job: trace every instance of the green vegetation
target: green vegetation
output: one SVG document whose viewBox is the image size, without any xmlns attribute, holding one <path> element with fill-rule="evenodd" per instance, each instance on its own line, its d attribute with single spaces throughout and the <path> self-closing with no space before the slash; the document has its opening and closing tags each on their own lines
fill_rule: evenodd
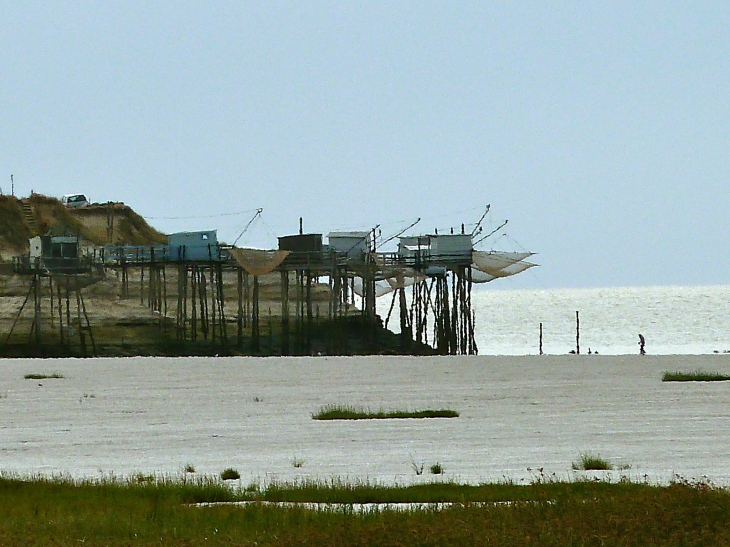
<svg viewBox="0 0 730 547">
<path fill-rule="evenodd" d="M 6 246 L 16 251 L 20 251 L 27 247 L 29 238 L 33 235 L 26 225 L 23 215 L 22 204 L 20 200 L 12 196 L 4 195 L 0 197 L 0 248 Z"/>
<path fill-rule="evenodd" d="M 697 370 L 692 372 L 687 372 L 675 371 L 673 372 L 665 371 L 662 377 L 662 381 L 667 382 L 680 382 L 699 381 L 703 382 L 716 381 L 730 381 L 730 375 L 726 375 L 715 372 L 709 372 L 701 370 Z"/>
<path fill-rule="evenodd" d="M 65 376 L 57 373 L 48 375 L 44 374 L 27 374 L 23 377 L 26 379 L 40 380 L 45 379 L 61 379 Z"/>
<path fill-rule="evenodd" d="M 572 462 L 572 470 L 610 470 L 614 469 L 613 465 L 606 461 L 600 455 L 588 453 L 581 454 L 581 460 L 578 462 Z"/>
<path fill-rule="evenodd" d="M 316 414 L 312 414 L 312 418 L 316 420 L 351 420 L 374 419 L 413 419 L 432 418 L 454 418 L 459 416 L 458 412 L 446 409 L 432 410 L 408 411 L 384 411 L 372 412 L 368 409 L 346 405 L 328 405 L 321 408 Z"/>
<path fill-rule="evenodd" d="M 225 481 L 228 480 L 236 480 L 240 479 L 240 473 L 236 470 L 232 468 L 228 468 L 221 472 L 221 479 Z"/>
<path fill-rule="evenodd" d="M 730 540 L 730 530 L 725 523 L 730 512 L 730 492 L 708 484 L 678 480 L 666 487 L 627 482 L 609 483 L 603 481 L 541 482 L 525 485 L 506 483 L 470 486 L 442 482 L 406 487 L 392 487 L 369 484 L 348 485 L 338 481 L 232 489 L 213 478 L 178 479 L 75 481 L 68 479 L 37 479 L 29 481 L 0 476 L 0 545 L 24 545 L 38 547 L 57 545 L 104 545 L 115 547 L 126 545 L 190 546 L 207 545 L 320 545 L 387 546 L 406 545 L 455 546 L 492 544 L 504 546 L 527 545 L 557 546 L 572 545 L 726 545 Z M 384 509 L 361 512 L 352 509 L 353 503 L 431 503 L 451 502 L 456 505 L 439 509 L 421 506 L 402 511 Z M 346 504 L 316 511 L 294 506 L 264 505 L 255 501 L 317 502 Z M 241 500 L 255 502 L 245 505 L 190 505 L 201 502 L 228 502 Z"/>
<path fill-rule="evenodd" d="M 438 475 L 443 474 L 444 472 L 443 466 L 438 462 L 436 462 L 436 463 L 430 466 L 430 470 L 431 474 Z"/>
<path fill-rule="evenodd" d="M 23 200 L 5 195 L 0 196 L 0 251 L 28 252 L 28 238 L 50 232 L 56 234 L 76 234 L 97 245 L 109 244 L 106 228 L 106 219 L 109 212 L 113 209 L 115 217 L 114 244 L 141 245 L 163 244 L 167 242 L 167 237 L 147 224 L 145 220 L 126 205 L 119 203 L 68 209 L 56 198 L 32 192 L 27 199 Z"/>
</svg>

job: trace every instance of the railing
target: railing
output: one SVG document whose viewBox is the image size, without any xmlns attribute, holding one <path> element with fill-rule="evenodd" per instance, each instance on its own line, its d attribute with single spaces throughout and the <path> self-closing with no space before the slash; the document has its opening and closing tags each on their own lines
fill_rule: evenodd
<svg viewBox="0 0 730 547">
<path fill-rule="evenodd" d="M 228 248 L 215 245 L 202 252 L 197 248 L 192 257 L 188 257 L 184 246 L 172 253 L 167 245 L 156 246 L 107 246 L 94 249 L 92 254 L 77 258 L 17 256 L 13 258 L 13 271 L 20 273 L 29 273 L 40 272 L 45 269 L 56 271 L 82 271 L 94 265 L 108 267 L 157 263 L 184 262 L 233 262 Z M 396 252 L 374 253 L 357 258 L 348 257 L 346 253 L 339 253 L 329 248 L 318 252 L 291 252 L 278 269 L 285 270 L 328 270 L 334 267 L 349 266 L 356 270 L 369 265 L 374 268 L 398 268 L 409 267 L 430 275 L 428 269 L 460 266 L 468 266 L 472 263 L 471 252 L 432 255 L 428 250 L 404 255 Z"/>
<path fill-rule="evenodd" d="M 97 249 L 100 262 L 105 265 L 119 265 L 124 263 L 131 264 L 158 262 L 165 262 L 169 261 L 169 247 L 166 245 L 158 245 L 156 246 L 107 246 Z"/>
<path fill-rule="evenodd" d="M 17 256 L 13 258 L 13 272 L 21 274 L 43 275 L 56 274 L 71 274 L 86 273 L 92 271 L 97 263 L 95 261 L 93 256 L 71 257 L 31 257 L 29 254 Z"/>
</svg>

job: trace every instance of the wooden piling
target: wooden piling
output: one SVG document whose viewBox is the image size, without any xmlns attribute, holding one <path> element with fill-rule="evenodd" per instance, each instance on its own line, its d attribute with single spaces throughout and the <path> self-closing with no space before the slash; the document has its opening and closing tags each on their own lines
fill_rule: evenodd
<svg viewBox="0 0 730 547">
<path fill-rule="evenodd" d="M 282 325 L 281 340 L 281 354 L 286 356 L 290 354 L 289 339 L 289 272 L 285 270 L 280 271 L 281 281 L 281 303 L 282 307 L 281 316 Z"/>
<path fill-rule="evenodd" d="M 244 319 L 243 300 L 243 270 L 239 265 L 237 268 L 237 301 L 238 305 L 237 314 L 237 348 L 240 350 L 243 346 L 243 323 Z"/>
</svg>

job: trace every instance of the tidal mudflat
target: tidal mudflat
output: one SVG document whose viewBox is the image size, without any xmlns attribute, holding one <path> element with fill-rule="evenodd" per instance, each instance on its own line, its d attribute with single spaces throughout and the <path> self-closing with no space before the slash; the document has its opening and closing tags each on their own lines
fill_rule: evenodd
<svg viewBox="0 0 730 547">
<path fill-rule="evenodd" d="M 676 356 L 565 356 L 229 358 L 171 358 L 0 360 L 0 471 L 28 475 L 66 474 L 74 477 L 143 474 L 182 474 L 187 466 L 199 474 L 216 475 L 228 467 L 240 471 L 242 483 L 307 479 L 361 481 L 404 484 L 434 480 L 428 469 L 437 463 L 442 469 L 441 479 L 472 483 L 505 480 L 530 480 L 538 470 L 565 480 L 575 475 L 571 465 L 585 453 L 598 454 L 615 466 L 616 471 L 583 473 L 667 482 L 676 474 L 686 478 L 706 477 L 720 485 L 730 484 L 730 382 L 661 382 L 666 370 L 706 370 L 730 374 L 730 355 Z M 311 414 L 327 405 L 347 405 L 378 410 L 454 409 L 459 418 L 334 421 L 314 421 Z M 26 375 L 61 376 L 56 378 L 26 379 Z"/>
</svg>

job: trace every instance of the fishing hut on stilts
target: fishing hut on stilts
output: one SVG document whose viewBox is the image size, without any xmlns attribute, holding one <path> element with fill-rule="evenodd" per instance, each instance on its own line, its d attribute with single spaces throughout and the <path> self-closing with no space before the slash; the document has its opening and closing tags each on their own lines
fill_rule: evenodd
<svg viewBox="0 0 730 547">
<path fill-rule="evenodd" d="M 34 346 L 43 354 L 54 344 L 59 344 L 69 355 L 76 344 L 82 356 L 96 355 L 96 346 L 83 295 L 83 289 L 104 279 L 103 269 L 99 268 L 91 254 L 83 255 L 80 237 L 73 235 L 48 235 L 36 236 L 29 241 L 30 249 L 29 254 L 13 259 L 13 272 L 29 279 L 28 292 L 13 320 L 12 325 L 2 343 L 3 349 L 9 342 L 26 309 L 33 307 L 28 343 Z"/>
<path fill-rule="evenodd" d="M 472 302 L 472 286 L 519 273 L 535 265 L 524 260 L 532 254 L 476 250 L 483 238 L 478 225 L 470 234 L 461 226 L 460 232 L 402 235 L 419 221 L 383 242 L 377 227 L 367 231 L 334 231 L 327 234 L 326 244 L 321 233 L 305 233 L 301 217 L 297 234 L 278 237 L 278 249 L 261 250 L 219 244 L 216 230 L 168 234 L 167 245 L 138 246 L 108 245 L 82 253 L 78 236 L 47 236 L 32 239 L 30 254 L 15 258 L 14 269 L 30 278 L 28 293 L 5 340 L 6 346 L 22 314 L 33 307 L 30 342 L 40 347 L 50 338 L 44 336 L 47 322 L 66 353 L 96 354 L 97 347 L 81 290 L 105 277 L 105 271 L 117 272 L 120 301 L 136 298 L 153 313 L 131 325 L 113 324 L 120 329 L 158 325 L 160 334 L 143 334 L 154 354 L 255 355 L 299 355 L 385 352 L 475 355 L 478 351 L 475 335 L 476 318 Z M 114 240 L 114 208 L 107 206 L 107 241 Z M 378 314 L 378 299 L 388 295 L 392 296 L 384 322 Z M 380 252 L 383 244 L 398 238 L 396 252 Z M 386 331 L 391 323 L 399 323 L 399 339 Z M 243 232 L 262 211 L 258 208 Z M 267 302 L 268 310 L 261 310 L 261 302 Z"/>
</svg>

